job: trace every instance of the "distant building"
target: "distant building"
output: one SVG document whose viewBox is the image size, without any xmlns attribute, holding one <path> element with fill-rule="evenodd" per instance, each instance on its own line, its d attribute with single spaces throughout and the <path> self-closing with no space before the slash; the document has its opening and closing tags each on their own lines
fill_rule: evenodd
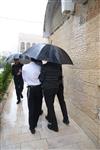
<svg viewBox="0 0 100 150">
<path fill-rule="evenodd" d="M 37 43 L 47 43 L 48 40 L 47 39 L 37 35 L 32 34 L 28 34 L 20 33 L 19 35 L 19 39 L 18 48 L 20 52 L 23 52 L 33 45 Z"/>
</svg>

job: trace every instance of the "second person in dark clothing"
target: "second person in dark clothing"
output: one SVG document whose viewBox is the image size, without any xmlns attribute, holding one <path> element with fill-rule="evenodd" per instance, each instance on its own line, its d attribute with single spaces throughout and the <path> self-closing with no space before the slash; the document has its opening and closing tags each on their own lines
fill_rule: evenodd
<svg viewBox="0 0 100 150">
<path fill-rule="evenodd" d="M 66 120 L 66 124 L 69 124 L 69 120 L 68 118 L 66 105 L 64 99 L 63 92 L 63 82 L 61 82 L 62 80 L 62 70 L 61 65 L 49 62 L 48 62 L 42 66 L 41 73 L 39 77 L 40 80 L 42 84 L 43 92 L 47 108 L 47 114 L 46 119 L 52 124 L 48 124 L 48 128 L 57 132 L 58 132 L 59 128 L 58 130 L 58 125 L 55 113 L 54 107 L 54 103 L 55 95 L 57 94 L 61 108 L 63 115 L 63 122 L 65 123 Z M 62 91 L 60 91 L 61 89 Z"/>
<path fill-rule="evenodd" d="M 22 91 L 23 91 L 24 83 L 22 76 L 22 66 L 24 65 L 19 62 L 19 58 L 15 57 L 17 58 L 14 58 L 14 62 L 15 62 L 12 66 L 12 73 L 14 81 L 15 87 L 17 98 L 18 101 L 17 102 L 18 105 L 21 101 L 21 98 L 23 98 Z"/>
</svg>

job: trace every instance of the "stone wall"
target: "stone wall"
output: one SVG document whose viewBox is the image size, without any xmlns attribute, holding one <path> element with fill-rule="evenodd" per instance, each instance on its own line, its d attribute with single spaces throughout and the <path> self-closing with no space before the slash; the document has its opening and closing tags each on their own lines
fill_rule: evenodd
<svg viewBox="0 0 100 150">
<path fill-rule="evenodd" d="M 98 0 L 94 1 L 95 0 L 90 0 L 87 7 L 87 4 L 80 15 L 79 9 L 81 11 L 79 6 L 77 6 L 77 10 L 75 15 L 70 17 L 70 19 L 65 22 L 50 38 L 49 36 L 49 41 L 53 44 L 57 45 L 65 49 L 65 51 L 69 54 L 72 59 L 74 64 L 73 66 L 67 65 L 63 65 L 64 80 L 65 90 L 65 98 L 68 106 L 68 110 L 70 115 L 90 137 L 97 145 L 100 145 L 100 121 L 98 116 L 100 105 L 100 59 L 99 61 L 100 55 L 100 13 L 99 11 L 100 7 L 99 3 L 100 4 Z M 84 15 L 84 22 L 81 20 Z M 93 15 L 93 9 L 95 10 Z"/>
</svg>

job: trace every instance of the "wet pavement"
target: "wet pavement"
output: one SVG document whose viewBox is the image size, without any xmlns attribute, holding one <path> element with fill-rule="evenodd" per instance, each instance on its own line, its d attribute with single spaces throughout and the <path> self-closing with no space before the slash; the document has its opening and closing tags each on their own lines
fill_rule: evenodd
<svg viewBox="0 0 100 150">
<path fill-rule="evenodd" d="M 96 148 L 94 144 L 83 131 L 70 117 L 70 123 L 69 125 L 65 125 L 62 121 L 62 116 L 59 105 L 56 99 L 55 103 L 55 107 L 59 128 L 59 132 L 57 133 L 50 130 L 47 127 L 48 122 L 45 120 L 46 110 L 45 102 L 43 102 L 43 114 L 40 116 L 36 130 L 36 132 L 34 135 L 30 133 L 28 125 L 28 112 L 26 94 L 26 86 L 24 89 L 23 93 L 24 97 L 21 103 L 17 105 L 16 102 L 16 95 L 15 91 L 14 86 L 12 86 L 10 95 L 7 100 L 3 110 L 1 118 L 0 143 L 0 150 L 96 150 Z"/>
</svg>

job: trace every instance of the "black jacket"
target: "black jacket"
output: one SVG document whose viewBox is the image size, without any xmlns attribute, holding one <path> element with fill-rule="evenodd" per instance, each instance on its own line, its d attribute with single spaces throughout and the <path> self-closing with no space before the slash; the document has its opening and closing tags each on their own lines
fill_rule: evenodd
<svg viewBox="0 0 100 150">
<path fill-rule="evenodd" d="M 12 76 L 13 74 L 14 78 L 18 78 L 16 79 L 21 78 L 22 78 L 22 73 L 19 75 L 16 74 L 20 71 L 18 70 L 22 70 L 22 68 L 23 64 L 19 63 L 20 64 L 16 64 L 12 65 Z"/>
<path fill-rule="evenodd" d="M 59 88 L 59 81 L 62 81 L 62 69 L 61 65 L 55 63 L 51 63 L 49 62 L 47 63 L 43 65 L 42 64 L 41 73 L 39 77 L 39 78 L 42 84 L 42 86 L 44 89 L 55 88 Z"/>
</svg>

